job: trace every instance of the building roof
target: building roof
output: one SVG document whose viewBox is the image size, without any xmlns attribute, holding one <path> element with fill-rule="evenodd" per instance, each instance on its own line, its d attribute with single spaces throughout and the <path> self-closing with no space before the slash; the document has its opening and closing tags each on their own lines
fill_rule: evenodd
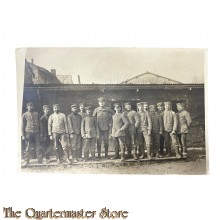
<svg viewBox="0 0 220 220">
<path fill-rule="evenodd" d="M 56 77 L 56 75 L 50 72 L 46 69 L 29 62 L 26 59 L 25 61 L 25 69 L 24 80 L 24 84 L 61 84 L 60 80 Z"/>
<path fill-rule="evenodd" d="M 157 74 L 153 73 L 147 71 L 147 72 L 140 74 L 136 76 L 130 78 L 120 83 L 123 84 L 181 84 L 183 83 L 166 77 L 161 76 Z"/>
<path fill-rule="evenodd" d="M 73 84 L 72 76 L 70 75 L 57 75 L 57 77 L 62 84 Z"/>
</svg>

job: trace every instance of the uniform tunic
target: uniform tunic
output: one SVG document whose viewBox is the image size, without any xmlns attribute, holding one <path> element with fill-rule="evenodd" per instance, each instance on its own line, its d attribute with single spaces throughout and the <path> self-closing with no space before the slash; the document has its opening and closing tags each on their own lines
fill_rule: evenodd
<svg viewBox="0 0 220 220">
<path fill-rule="evenodd" d="M 186 135 L 189 131 L 189 128 L 192 122 L 190 115 L 186 110 L 183 110 L 177 113 L 178 124 L 177 129 L 177 131 L 178 134 L 186 133 Z"/>
<path fill-rule="evenodd" d="M 81 134 L 81 116 L 78 114 L 77 114 L 72 113 L 68 115 L 67 120 L 69 134 Z"/>
<path fill-rule="evenodd" d="M 125 130 L 128 128 L 129 124 L 128 118 L 124 115 L 121 113 L 117 113 L 119 114 L 114 114 L 112 117 L 113 124 L 112 129 L 112 136 L 115 137 L 125 136 L 126 134 L 125 135 Z M 120 128 L 120 132 L 119 130 Z"/>
<path fill-rule="evenodd" d="M 95 119 L 96 118 L 92 116 L 88 116 L 88 115 L 82 119 L 81 132 L 82 136 L 86 136 L 86 138 L 96 138 L 97 134 L 97 124 Z"/>
<path fill-rule="evenodd" d="M 164 131 L 168 132 L 177 131 L 177 126 L 178 124 L 177 117 L 176 113 L 170 110 L 168 111 L 165 110 L 163 114 L 163 119 Z"/>
</svg>

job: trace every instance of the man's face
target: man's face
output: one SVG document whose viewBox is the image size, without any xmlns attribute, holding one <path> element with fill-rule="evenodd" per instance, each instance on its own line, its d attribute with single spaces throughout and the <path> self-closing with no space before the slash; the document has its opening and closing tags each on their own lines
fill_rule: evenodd
<svg viewBox="0 0 220 220">
<path fill-rule="evenodd" d="M 49 108 L 45 108 L 44 110 L 44 114 L 47 115 L 49 115 L 50 109 Z"/>
<path fill-rule="evenodd" d="M 177 105 L 177 110 L 179 111 L 181 111 L 185 108 L 181 105 Z"/>
<path fill-rule="evenodd" d="M 87 109 L 86 112 L 87 115 L 91 115 L 92 114 L 92 110 L 91 109 Z"/>
<path fill-rule="evenodd" d="M 116 112 L 117 113 L 119 113 L 121 111 L 121 107 L 117 106 L 115 106 L 114 109 Z"/>
<path fill-rule="evenodd" d="M 78 112 L 78 108 L 75 106 L 74 105 L 71 109 L 73 113 L 77 113 Z"/>
<path fill-rule="evenodd" d="M 34 108 L 33 104 L 31 104 L 27 106 L 27 110 L 31 112 L 35 109 Z"/>
<path fill-rule="evenodd" d="M 151 113 L 154 113 L 156 109 L 155 106 L 151 106 L 149 110 Z"/>
<path fill-rule="evenodd" d="M 159 111 L 163 111 L 163 109 L 164 111 L 163 106 L 162 107 L 161 105 L 157 107 Z"/>
<path fill-rule="evenodd" d="M 125 109 L 129 111 L 131 110 L 131 105 L 125 105 Z"/>
<path fill-rule="evenodd" d="M 53 111 L 57 113 L 60 111 L 60 108 L 56 106 L 57 107 L 53 107 Z"/>
<path fill-rule="evenodd" d="M 85 106 L 84 105 L 80 105 L 80 107 L 79 107 L 81 112 L 84 112 L 85 110 Z"/>
<path fill-rule="evenodd" d="M 144 109 L 146 112 L 149 108 L 148 104 L 144 104 Z"/>
<path fill-rule="evenodd" d="M 101 101 L 98 102 L 98 103 L 100 107 L 104 107 L 105 105 L 105 101 L 103 100 Z"/>
<path fill-rule="evenodd" d="M 171 108 L 170 104 L 165 104 L 165 106 L 164 106 L 166 111 L 170 110 Z"/>
<path fill-rule="evenodd" d="M 145 106 L 142 105 L 138 106 L 138 108 L 139 112 L 143 112 L 144 111 L 144 107 Z"/>
</svg>

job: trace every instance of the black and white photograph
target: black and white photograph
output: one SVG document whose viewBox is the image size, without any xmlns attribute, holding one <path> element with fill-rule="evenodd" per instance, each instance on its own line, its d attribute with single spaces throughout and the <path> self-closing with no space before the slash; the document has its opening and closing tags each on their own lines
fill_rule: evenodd
<svg viewBox="0 0 220 220">
<path fill-rule="evenodd" d="M 23 48 L 17 49 L 17 59 L 21 50 L 25 56 L 19 59 L 20 69 L 17 69 L 17 78 L 22 84 L 23 91 L 18 92 L 18 98 L 21 103 L 19 111 L 20 122 L 19 126 L 21 142 L 19 147 L 21 172 L 77 173 L 106 174 L 165 174 L 203 175 L 208 173 L 208 163 L 206 139 L 205 112 L 205 66 L 207 55 L 207 49 L 173 48 L 108 48 L 101 47 L 97 48 Z"/>
</svg>

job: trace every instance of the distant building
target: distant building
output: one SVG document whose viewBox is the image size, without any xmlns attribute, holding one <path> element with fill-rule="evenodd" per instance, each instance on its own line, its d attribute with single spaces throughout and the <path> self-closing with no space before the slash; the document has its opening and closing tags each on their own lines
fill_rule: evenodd
<svg viewBox="0 0 220 220">
<path fill-rule="evenodd" d="M 140 74 L 131 78 L 128 79 L 120 83 L 123 84 L 181 84 L 183 83 L 172 79 L 155 74 L 154 73 L 146 72 L 147 73 Z"/>
<path fill-rule="evenodd" d="M 72 76 L 70 75 L 56 75 L 59 80 L 62 84 L 73 84 Z"/>
</svg>

